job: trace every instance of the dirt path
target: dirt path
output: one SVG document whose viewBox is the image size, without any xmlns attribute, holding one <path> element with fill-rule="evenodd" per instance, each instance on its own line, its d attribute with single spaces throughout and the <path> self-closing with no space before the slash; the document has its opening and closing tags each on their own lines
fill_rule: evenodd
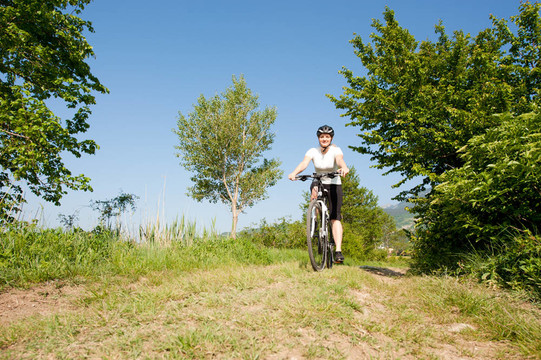
<svg viewBox="0 0 541 360">
<path fill-rule="evenodd" d="M 54 358 L 66 356 L 73 358 L 140 358 L 126 349 L 137 343 L 148 358 L 232 358 L 243 358 L 255 356 L 266 359 L 412 359 L 423 358 L 446 359 L 518 359 L 525 358 L 507 342 L 487 340 L 475 324 L 464 321 L 443 321 L 424 314 L 421 306 L 407 299 L 407 282 L 411 280 L 404 269 L 371 267 L 340 267 L 317 275 L 303 270 L 291 270 L 291 265 L 275 265 L 267 267 L 240 268 L 228 273 L 218 270 L 195 273 L 189 277 L 161 279 L 159 275 L 132 283 L 113 286 L 110 292 L 104 291 L 96 301 L 96 284 L 74 285 L 63 282 L 50 282 L 25 290 L 13 289 L 0 294 L 0 329 L 35 319 L 46 319 L 52 316 L 83 316 L 72 328 L 85 328 L 69 336 L 60 334 L 51 347 L 46 347 L 22 332 L 18 335 L 20 339 L 0 347 L 0 358 L 10 358 L 16 355 L 26 358 Z M 37 353 L 27 349 L 29 343 L 40 349 Z M 321 301 L 313 294 L 321 290 Z M 146 299 L 144 305 L 139 304 L 135 299 Z M 389 295 L 404 290 L 403 294 Z M 64 347 L 67 354 L 57 349 Z"/>
<path fill-rule="evenodd" d="M 74 302 L 87 294 L 84 286 L 69 285 L 65 282 L 49 282 L 26 289 L 11 289 L 0 294 L 0 326 L 4 327 L 8 326 L 14 322 L 33 316 L 48 316 L 57 313 L 72 311 L 76 311 L 77 307 Z M 407 269 L 395 268 L 384 268 L 378 267 L 364 266 L 360 268 L 373 274 L 383 281 L 391 281 L 406 274 Z"/>
</svg>

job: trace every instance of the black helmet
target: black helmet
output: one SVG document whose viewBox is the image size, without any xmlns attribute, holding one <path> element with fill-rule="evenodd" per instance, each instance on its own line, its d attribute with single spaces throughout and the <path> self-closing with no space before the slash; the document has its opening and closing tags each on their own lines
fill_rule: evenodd
<svg viewBox="0 0 541 360">
<path fill-rule="evenodd" d="M 320 138 L 318 137 L 322 134 L 328 134 L 332 137 L 334 137 L 334 132 L 333 128 L 327 125 L 322 125 L 324 126 L 319 127 L 317 131 L 317 137 Z"/>
</svg>

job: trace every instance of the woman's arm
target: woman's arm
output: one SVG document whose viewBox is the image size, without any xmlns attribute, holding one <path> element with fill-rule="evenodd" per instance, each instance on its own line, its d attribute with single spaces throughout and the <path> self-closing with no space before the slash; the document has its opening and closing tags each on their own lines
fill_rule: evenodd
<svg viewBox="0 0 541 360">
<path fill-rule="evenodd" d="M 288 177 L 291 180 L 295 180 L 296 175 L 306 169 L 306 168 L 309 164 L 311 160 L 312 159 L 308 156 L 305 156 L 303 160 L 299 164 L 292 173 L 289 174 Z"/>
<path fill-rule="evenodd" d="M 343 158 L 343 155 L 341 154 L 336 156 L 336 162 L 339 167 L 338 171 L 340 172 L 341 176 L 346 176 L 348 172 L 349 174 L 349 169 L 346 164 Z"/>
</svg>

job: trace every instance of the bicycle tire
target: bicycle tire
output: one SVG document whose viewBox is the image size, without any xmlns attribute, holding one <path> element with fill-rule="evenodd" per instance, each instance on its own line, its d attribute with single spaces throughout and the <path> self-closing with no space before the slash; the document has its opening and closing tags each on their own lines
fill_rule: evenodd
<svg viewBox="0 0 541 360">
<path fill-rule="evenodd" d="M 322 213 L 321 204 L 316 200 L 312 200 L 309 205 L 306 218 L 306 226 L 307 244 L 309 256 L 312 267 L 315 271 L 322 271 L 325 267 L 327 260 L 327 240 L 321 236 L 322 233 L 321 228 L 323 211 Z"/>
<path fill-rule="evenodd" d="M 326 233 L 328 234 L 327 241 L 327 252 L 326 256 L 327 268 L 331 269 L 333 267 L 334 261 L 334 242 L 332 232 L 332 228 L 330 219 L 328 218 L 326 222 L 327 229 Z M 325 202 L 328 207 L 328 204 L 326 200 Z"/>
<path fill-rule="evenodd" d="M 334 253 L 333 255 L 334 248 L 332 245 L 328 244 L 327 257 L 327 266 L 329 269 L 332 268 L 332 267 L 334 263 Z M 327 230 L 330 231 L 330 229 Z"/>
</svg>

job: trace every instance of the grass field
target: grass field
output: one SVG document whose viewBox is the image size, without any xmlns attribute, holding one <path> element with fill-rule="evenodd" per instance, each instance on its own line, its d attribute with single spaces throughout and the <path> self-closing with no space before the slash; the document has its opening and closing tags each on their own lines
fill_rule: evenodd
<svg viewBox="0 0 541 360">
<path fill-rule="evenodd" d="M 337 359 L 536 359 L 541 357 L 541 310 L 537 306 L 509 293 L 472 282 L 451 277 L 408 276 L 404 265 L 397 264 L 348 262 L 320 273 L 312 272 L 305 251 L 261 248 L 243 240 L 214 239 L 187 246 L 145 244 L 111 248 L 96 265 L 95 271 L 79 270 L 74 265 L 57 278 L 40 281 L 19 281 L 16 286 L 5 286 L 0 294 L 0 359 Z"/>
</svg>

